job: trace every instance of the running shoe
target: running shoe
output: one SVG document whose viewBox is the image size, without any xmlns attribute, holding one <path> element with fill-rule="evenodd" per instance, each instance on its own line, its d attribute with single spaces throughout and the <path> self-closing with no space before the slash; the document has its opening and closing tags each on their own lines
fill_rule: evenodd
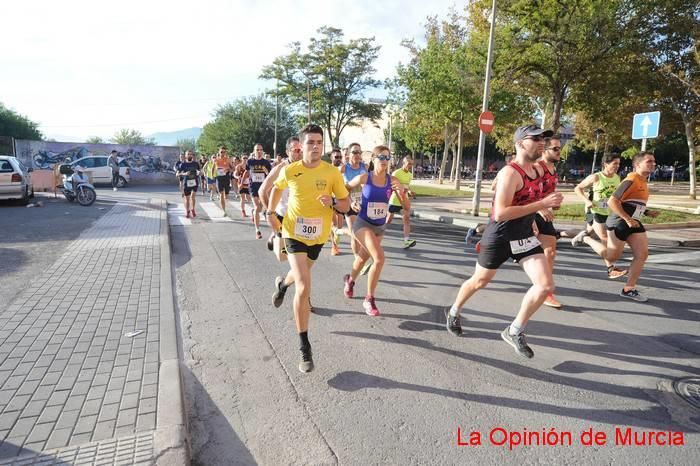
<svg viewBox="0 0 700 466">
<path fill-rule="evenodd" d="M 274 246 L 273 242 L 274 238 L 274 232 L 267 241 L 267 247 L 269 251 L 273 251 L 274 250 Z"/>
<path fill-rule="evenodd" d="M 544 302 L 544 304 L 550 307 L 555 308 L 561 308 L 562 306 L 560 302 L 555 298 L 553 294 L 550 293 L 546 298 Z"/>
<path fill-rule="evenodd" d="M 475 246 L 475 250 L 477 254 L 480 253 L 481 248 L 480 241 L 478 241 Z"/>
<path fill-rule="evenodd" d="M 191 213 L 192 218 L 195 218 L 197 216 L 195 210 L 192 210 Z"/>
<path fill-rule="evenodd" d="M 510 325 L 501 333 L 501 338 L 507 343 L 513 347 L 517 353 L 527 358 L 533 358 L 534 354 L 533 350 L 528 346 L 525 338 L 525 334 L 523 333 L 513 336 L 509 333 Z"/>
<path fill-rule="evenodd" d="M 369 271 L 372 265 L 372 260 L 370 259 L 368 259 L 365 264 L 362 268 L 360 272 L 360 275 L 366 275 Z"/>
<path fill-rule="evenodd" d="M 315 313 L 315 310 L 311 302 L 310 296 L 309 298 L 309 309 L 311 313 Z"/>
<path fill-rule="evenodd" d="M 256 239 L 262 239 L 262 234 L 260 230 L 257 230 L 256 233 Z"/>
<path fill-rule="evenodd" d="M 584 239 L 587 235 L 588 237 L 588 232 L 585 230 L 580 231 L 575 237 L 572 238 L 571 243 L 573 247 L 577 247 L 582 245 L 586 243 L 584 243 Z"/>
<path fill-rule="evenodd" d="M 282 304 L 284 300 L 287 289 L 282 287 L 283 281 L 284 283 L 284 278 L 278 275 L 275 279 L 275 287 L 276 291 L 272 294 L 272 302 L 274 307 L 279 308 Z"/>
<path fill-rule="evenodd" d="M 336 245 L 340 243 L 341 239 L 341 237 L 338 229 L 337 228 L 334 232 L 334 242 Z"/>
<path fill-rule="evenodd" d="M 449 308 L 444 310 L 446 321 L 446 326 L 449 333 L 457 337 L 462 336 L 463 333 L 461 324 L 461 320 L 460 316 L 452 317 L 449 312 Z"/>
<path fill-rule="evenodd" d="M 609 266 L 607 272 L 609 280 L 610 279 L 616 279 L 624 276 L 628 274 L 628 269 L 620 269 L 614 266 Z"/>
<path fill-rule="evenodd" d="M 334 244 L 333 244 L 331 248 L 331 255 L 335 256 L 340 255 L 340 251 L 338 247 Z"/>
<path fill-rule="evenodd" d="M 228 213 L 225 211 L 224 210 L 222 217 L 226 218 L 227 216 L 228 218 Z"/>
<path fill-rule="evenodd" d="M 621 296 L 640 302 L 647 302 L 648 298 L 641 294 L 637 289 L 627 290 L 627 291 L 623 288 L 621 292 L 620 293 Z"/>
<path fill-rule="evenodd" d="M 466 234 L 465 239 L 466 246 L 469 247 L 473 237 L 476 235 L 476 229 L 474 228 L 469 228 Z"/>
<path fill-rule="evenodd" d="M 416 245 L 416 241 L 412 239 L 406 239 L 408 240 L 404 240 L 404 243 L 403 248 L 406 249 L 413 247 Z"/>
<path fill-rule="evenodd" d="M 314 365 L 312 355 L 311 347 L 309 346 L 300 348 L 301 354 L 301 360 L 298 367 L 301 372 L 306 373 L 310 372 L 314 369 Z"/>
<path fill-rule="evenodd" d="M 351 275 L 347 274 L 346 274 L 343 279 L 344 283 L 344 296 L 347 298 L 352 298 L 354 294 L 354 286 L 355 282 L 351 279 Z"/>
<path fill-rule="evenodd" d="M 248 216 L 245 211 L 242 211 L 242 217 L 247 218 Z"/>
<path fill-rule="evenodd" d="M 366 313 L 370 316 L 377 316 L 381 313 L 377 307 L 375 302 L 375 298 L 370 296 L 368 296 L 364 298 L 363 307 Z"/>
<path fill-rule="evenodd" d="M 189 210 L 188 212 L 187 210 L 186 215 L 185 217 L 187 218 L 191 218 L 191 215 Z"/>
</svg>

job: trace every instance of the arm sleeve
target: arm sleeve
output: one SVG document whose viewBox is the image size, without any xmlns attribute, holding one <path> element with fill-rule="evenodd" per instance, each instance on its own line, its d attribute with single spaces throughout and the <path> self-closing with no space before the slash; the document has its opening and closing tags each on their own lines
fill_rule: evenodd
<svg viewBox="0 0 700 466">
<path fill-rule="evenodd" d="M 286 178 L 287 167 L 285 167 L 285 168 L 281 170 L 274 184 L 275 187 L 279 189 L 285 189 L 288 187 L 287 176 Z"/>
<path fill-rule="evenodd" d="M 625 180 L 618 186 L 616 190 L 612 195 L 614 197 L 618 199 L 622 199 L 623 194 L 631 187 L 633 181 Z"/>
</svg>

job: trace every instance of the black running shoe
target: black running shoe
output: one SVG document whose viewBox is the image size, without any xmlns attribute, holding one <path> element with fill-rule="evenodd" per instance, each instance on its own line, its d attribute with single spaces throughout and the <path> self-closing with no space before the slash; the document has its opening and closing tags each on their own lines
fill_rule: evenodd
<svg viewBox="0 0 700 466">
<path fill-rule="evenodd" d="M 311 347 L 309 346 L 300 348 L 301 354 L 301 360 L 298 367 L 301 372 L 306 373 L 310 372 L 314 369 L 314 365 L 312 356 Z"/>
<path fill-rule="evenodd" d="M 510 325 L 500 334 L 502 339 L 513 347 L 517 353 L 527 358 L 533 358 L 534 354 L 533 350 L 528 346 L 526 342 L 524 333 L 521 333 L 515 336 L 511 336 L 509 332 Z"/>
<path fill-rule="evenodd" d="M 284 281 L 284 277 L 277 276 L 275 279 L 275 286 L 276 290 L 272 296 L 272 301 L 273 305 L 277 308 L 281 306 L 284 300 L 287 289 L 286 287 L 281 287 Z"/>
<path fill-rule="evenodd" d="M 267 247 L 269 251 L 273 251 L 274 250 L 274 246 L 273 242 L 274 236 L 272 236 L 268 239 L 267 243 Z"/>
<path fill-rule="evenodd" d="M 446 325 L 448 332 L 457 337 L 461 336 L 463 333 L 461 325 L 461 320 L 460 316 L 453 317 L 449 313 L 449 309 L 445 309 Z"/>
</svg>

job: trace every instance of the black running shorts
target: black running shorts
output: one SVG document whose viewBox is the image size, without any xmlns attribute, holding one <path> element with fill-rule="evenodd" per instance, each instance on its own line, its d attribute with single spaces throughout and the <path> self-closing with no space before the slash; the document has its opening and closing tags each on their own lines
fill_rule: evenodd
<svg viewBox="0 0 700 466">
<path fill-rule="evenodd" d="M 629 227 L 625 221 L 620 219 L 612 224 L 607 224 L 606 226 L 608 231 L 613 231 L 615 235 L 619 240 L 624 241 L 628 239 L 630 235 L 637 233 L 643 233 L 646 231 L 643 225 L 640 222 L 640 226 L 633 228 Z"/>
<path fill-rule="evenodd" d="M 510 246 L 510 242 L 504 239 L 495 238 L 491 236 L 484 236 L 480 242 L 480 250 L 477 261 L 479 265 L 484 268 L 493 270 L 498 268 L 506 261 L 510 258 L 518 262 L 527 257 L 537 254 L 544 254 L 543 247 L 538 246 L 528 251 L 517 254 L 513 254 Z"/>
<path fill-rule="evenodd" d="M 560 238 L 560 234 L 557 231 L 552 222 L 546 221 L 543 217 L 538 214 L 535 218 L 535 221 L 540 235 L 554 236 L 556 239 Z"/>
<path fill-rule="evenodd" d="M 252 183 L 250 186 L 250 193 L 252 196 L 253 197 L 259 197 L 259 188 L 261 187 L 262 183 Z"/>
<path fill-rule="evenodd" d="M 300 241 L 290 238 L 284 238 L 285 246 L 286 250 L 288 254 L 306 254 L 309 259 L 314 261 L 317 260 L 323 247 L 323 244 L 319 244 L 310 246 Z"/>
<path fill-rule="evenodd" d="M 217 187 L 219 191 L 220 192 L 225 192 L 225 194 L 229 194 L 230 190 L 230 178 L 227 174 L 227 176 L 218 176 L 216 177 L 217 183 Z"/>
</svg>

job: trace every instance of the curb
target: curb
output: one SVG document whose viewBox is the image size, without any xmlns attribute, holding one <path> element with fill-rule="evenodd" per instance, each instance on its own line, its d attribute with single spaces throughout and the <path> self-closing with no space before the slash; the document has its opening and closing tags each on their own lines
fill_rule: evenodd
<svg viewBox="0 0 700 466">
<path fill-rule="evenodd" d="M 178 348 L 178 341 L 172 278 L 170 251 L 170 241 L 166 201 L 150 198 L 149 203 L 152 208 L 160 210 L 160 248 L 161 260 L 160 283 L 160 342 L 159 346 L 160 360 L 156 430 L 154 437 L 154 465 L 185 466 L 190 464 L 188 436 L 184 405 L 184 392 Z"/>
<path fill-rule="evenodd" d="M 488 222 L 488 216 L 473 218 L 462 218 L 449 216 L 422 210 L 411 210 L 411 217 L 469 228 L 474 228 L 480 224 L 484 224 Z M 667 237 L 663 238 L 658 238 L 648 235 L 649 244 L 657 246 L 678 247 L 688 247 L 695 248 L 700 247 L 700 239 L 684 240 L 680 240 Z M 678 228 L 700 228 L 700 222 L 686 222 L 684 223 L 645 225 L 646 229 L 651 232 Z M 438 211 L 451 212 L 448 210 L 434 209 Z"/>
</svg>

